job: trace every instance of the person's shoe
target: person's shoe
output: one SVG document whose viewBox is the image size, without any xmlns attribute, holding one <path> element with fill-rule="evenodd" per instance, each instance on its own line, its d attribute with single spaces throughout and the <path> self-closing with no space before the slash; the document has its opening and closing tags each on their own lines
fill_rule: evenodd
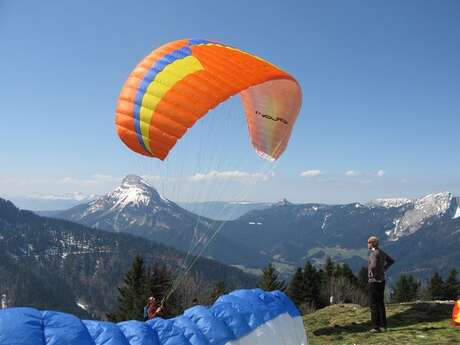
<svg viewBox="0 0 460 345">
<path fill-rule="evenodd" d="M 374 328 L 369 331 L 369 333 L 379 333 L 383 331 L 381 329 L 377 327 L 378 328 Z"/>
</svg>

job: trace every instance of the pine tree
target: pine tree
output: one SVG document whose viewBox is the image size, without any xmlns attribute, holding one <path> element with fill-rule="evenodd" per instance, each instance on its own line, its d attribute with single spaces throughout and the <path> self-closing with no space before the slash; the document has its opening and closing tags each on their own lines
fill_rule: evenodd
<svg viewBox="0 0 460 345">
<path fill-rule="evenodd" d="M 394 290 L 392 297 L 392 301 L 396 303 L 408 302 L 416 300 L 419 288 L 420 288 L 420 283 L 411 275 L 401 274 L 398 280 L 395 285 Z"/>
<path fill-rule="evenodd" d="M 345 278 L 345 280 L 351 284 L 355 285 L 357 283 L 357 279 L 353 272 L 349 266 L 348 264 L 344 263 L 342 265 L 341 275 Z"/>
<path fill-rule="evenodd" d="M 324 293 L 324 298 L 327 302 L 327 304 L 335 303 L 334 302 L 334 296 L 333 298 L 335 288 L 334 285 L 334 280 L 333 275 L 334 277 L 335 266 L 330 256 L 328 256 L 324 265 L 324 273 L 325 277 L 323 295 Z"/>
<path fill-rule="evenodd" d="M 143 309 L 147 299 L 146 278 L 146 274 L 144 266 L 144 259 L 140 256 L 135 256 L 132 267 L 126 274 L 124 280 L 124 286 L 118 288 L 119 293 L 118 302 L 118 309 L 111 313 L 107 313 L 108 320 L 116 322 L 127 320 L 143 320 Z"/>
<path fill-rule="evenodd" d="M 304 277 L 303 272 L 301 268 L 297 268 L 296 272 L 295 273 L 290 282 L 287 292 L 288 295 L 295 304 L 299 307 L 303 303 L 305 298 L 304 287 Z"/>
<path fill-rule="evenodd" d="M 319 295 L 317 299 L 317 308 L 323 307 L 329 305 L 329 299 L 330 297 L 328 287 L 328 280 L 327 273 L 321 268 L 319 268 L 316 273 L 316 276 L 318 280 L 318 283 Z"/>
<path fill-rule="evenodd" d="M 258 287 L 266 291 L 271 291 L 278 290 L 283 291 L 287 288 L 285 282 L 279 279 L 279 274 L 271 263 L 263 270 L 263 273 L 261 279 L 258 284 Z"/>
<path fill-rule="evenodd" d="M 331 278 L 335 269 L 334 263 L 333 262 L 330 256 L 328 256 L 324 265 L 324 269 L 325 273 L 328 278 Z"/>
<path fill-rule="evenodd" d="M 460 297 L 460 283 L 457 277 L 458 273 L 456 269 L 452 269 L 449 273 L 445 283 L 445 289 L 444 298 L 447 300 L 458 300 L 456 299 Z"/>
<path fill-rule="evenodd" d="M 315 267 L 309 262 L 307 262 L 304 267 L 303 271 L 304 289 L 305 302 L 309 305 L 315 308 L 319 308 L 321 305 L 321 298 L 320 294 L 321 280 Z"/>
<path fill-rule="evenodd" d="M 357 283 L 359 287 L 363 292 L 367 291 L 368 287 L 368 271 L 367 267 L 362 267 L 358 273 L 358 279 Z"/>
<path fill-rule="evenodd" d="M 358 297 L 359 293 L 357 295 L 357 279 L 350 268 L 347 263 L 337 264 L 334 271 L 333 276 L 333 287 L 332 292 L 336 302 L 341 303 L 351 303 L 356 301 Z"/>
<path fill-rule="evenodd" d="M 181 313 L 183 308 L 180 302 L 180 297 L 177 290 L 173 291 L 173 277 L 171 272 L 166 266 L 155 264 L 152 269 L 150 269 L 148 273 L 147 284 L 148 295 L 155 297 L 158 303 L 164 302 L 163 310 L 160 315 L 167 318 Z M 167 298 L 167 300 L 163 299 Z"/>
<path fill-rule="evenodd" d="M 217 299 L 219 297 L 227 292 L 226 289 L 225 282 L 223 281 L 218 281 L 212 290 L 210 296 L 210 304 L 214 303 Z"/>
<path fill-rule="evenodd" d="M 342 272 L 342 267 L 339 263 L 334 266 L 334 269 L 332 273 L 332 279 L 337 279 L 341 276 Z"/>
<path fill-rule="evenodd" d="M 445 284 L 441 276 L 436 272 L 435 272 L 428 283 L 428 284 L 426 288 L 426 294 L 425 298 L 431 300 L 440 300 L 444 299 L 445 290 L 444 289 Z"/>
</svg>

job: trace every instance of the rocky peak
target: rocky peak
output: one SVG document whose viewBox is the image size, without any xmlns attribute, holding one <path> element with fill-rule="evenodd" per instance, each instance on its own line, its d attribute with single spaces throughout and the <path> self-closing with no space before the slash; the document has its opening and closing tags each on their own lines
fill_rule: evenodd
<svg viewBox="0 0 460 345">
<path fill-rule="evenodd" d="M 418 209 L 425 208 L 429 208 L 430 213 L 435 214 L 440 214 L 446 212 L 450 207 L 453 197 L 453 195 L 449 192 L 442 192 L 440 193 L 430 194 L 416 200 L 415 204 L 415 208 Z"/>
<path fill-rule="evenodd" d="M 282 198 L 284 199 L 276 204 L 278 206 L 283 206 L 294 205 L 285 198 Z"/>
<path fill-rule="evenodd" d="M 154 203 L 167 203 L 168 201 L 160 196 L 156 189 L 150 186 L 147 182 L 137 175 L 127 175 L 122 181 L 121 185 L 112 192 L 109 196 L 109 198 L 115 201 L 114 207 L 122 208 L 128 205 L 136 206 L 147 205 Z"/>
<path fill-rule="evenodd" d="M 143 187 L 143 186 L 151 188 L 146 181 L 145 181 L 140 177 L 136 175 L 129 174 L 124 177 L 121 184 L 122 187 L 128 187 L 132 186 L 137 187 Z"/>
</svg>

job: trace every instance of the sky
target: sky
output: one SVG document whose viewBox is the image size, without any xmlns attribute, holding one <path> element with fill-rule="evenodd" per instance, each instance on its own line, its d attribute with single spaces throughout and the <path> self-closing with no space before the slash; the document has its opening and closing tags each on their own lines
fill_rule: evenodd
<svg viewBox="0 0 460 345">
<path fill-rule="evenodd" d="M 460 1 L 241 1 L 103 1 L 30 1 L 0 0 L 0 95 L 0 196 L 14 201 L 24 197 L 83 196 L 110 192 L 129 173 L 143 176 L 169 198 L 180 201 L 203 200 L 231 200 L 276 201 L 285 198 L 293 202 L 343 203 L 393 197 L 419 197 L 429 193 L 448 191 L 460 196 Z M 200 38 L 218 41 L 251 52 L 281 67 L 295 77 L 302 88 L 303 104 L 287 149 L 279 160 L 271 165 L 259 159 L 250 145 L 239 97 L 234 97 L 211 112 L 209 119 L 188 132 L 172 157 L 164 162 L 137 155 L 124 146 L 115 132 L 114 113 L 120 90 L 129 73 L 144 56 L 160 45 L 180 38 Z"/>
</svg>

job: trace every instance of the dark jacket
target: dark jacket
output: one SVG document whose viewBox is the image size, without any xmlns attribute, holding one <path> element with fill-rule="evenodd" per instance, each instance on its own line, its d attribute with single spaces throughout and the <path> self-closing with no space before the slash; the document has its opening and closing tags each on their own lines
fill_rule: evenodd
<svg viewBox="0 0 460 345">
<path fill-rule="evenodd" d="M 394 259 L 393 259 L 387 254 L 383 250 L 376 248 L 370 252 L 368 259 L 368 282 L 381 282 L 385 281 L 385 271 L 394 263 Z"/>
</svg>

